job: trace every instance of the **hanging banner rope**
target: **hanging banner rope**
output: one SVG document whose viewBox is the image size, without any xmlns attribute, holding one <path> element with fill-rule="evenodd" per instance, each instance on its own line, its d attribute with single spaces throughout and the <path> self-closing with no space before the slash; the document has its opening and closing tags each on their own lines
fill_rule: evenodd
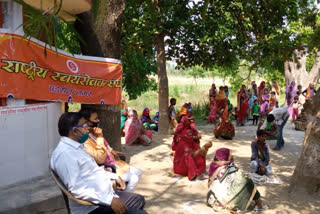
<svg viewBox="0 0 320 214">
<path fill-rule="evenodd" d="M 72 55 L 59 49 L 58 53 L 54 50 L 47 48 L 45 57 L 44 52 L 44 43 L 40 41 L 33 39 L 29 41 L 20 35 L 2 32 L 0 30 L 0 53 L 1 57 L 0 66 L 0 97 L 5 97 L 55 101 L 100 104 L 119 105 L 121 97 L 122 67 L 120 61 L 115 59 L 77 55 Z"/>
</svg>

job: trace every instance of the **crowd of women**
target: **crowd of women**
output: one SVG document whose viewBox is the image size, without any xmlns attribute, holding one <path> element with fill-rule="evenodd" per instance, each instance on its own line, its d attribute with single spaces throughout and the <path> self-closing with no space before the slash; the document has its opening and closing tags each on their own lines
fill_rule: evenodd
<svg viewBox="0 0 320 214">
<path fill-rule="evenodd" d="M 289 112 L 292 119 L 296 119 L 304 102 L 309 100 L 315 95 L 316 91 L 313 84 L 303 91 L 299 84 L 296 88 L 294 80 L 286 87 L 286 108 L 280 108 L 279 103 L 280 89 L 277 82 L 273 81 L 268 88 L 265 81 L 261 81 L 259 87 L 253 80 L 248 88 L 243 84 L 237 94 L 237 106 L 234 108 L 229 99 L 229 90 L 227 86 L 220 86 L 219 91 L 213 83 L 209 91 L 209 105 L 205 117 L 209 122 L 214 124 L 213 132 L 216 138 L 231 139 L 235 136 L 235 128 L 231 119 L 231 115 L 235 119 L 237 126 L 244 126 L 247 121 L 251 119 L 253 125 L 258 125 L 256 138 L 251 145 L 252 153 L 250 166 L 258 173 L 262 175 L 267 174 L 273 174 L 272 169 L 269 163 L 269 150 L 265 140 L 268 139 L 277 139 L 277 144 L 274 150 L 280 150 L 284 143 L 282 132 L 284 126 L 289 117 Z M 254 201 L 255 210 L 261 211 L 267 208 L 260 198 L 260 195 L 251 179 L 245 177 L 233 162 L 233 157 L 230 150 L 226 148 L 221 148 L 216 151 L 208 173 L 206 171 L 206 156 L 209 149 L 213 143 L 209 141 L 200 148 L 200 142 L 201 136 L 195 127 L 195 122 L 193 117 L 192 104 L 189 102 L 182 105 L 178 114 L 175 109 L 176 99 L 171 97 L 168 109 L 168 114 L 174 133 L 172 145 L 173 155 L 173 172 L 180 175 L 187 176 L 189 180 L 200 179 L 198 180 L 209 179 L 209 190 L 207 200 L 208 205 L 225 209 L 236 210 L 246 210 L 252 201 Z M 124 133 L 126 144 L 131 145 L 138 143 L 145 145 L 150 145 L 152 138 L 152 131 L 157 130 L 158 112 L 153 120 L 150 118 L 149 109 L 145 107 L 139 119 L 137 112 L 126 107 L 124 102 L 123 110 L 121 112 L 121 127 Z M 276 136 L 280 134 L 280 138 Z"/>
</svg>

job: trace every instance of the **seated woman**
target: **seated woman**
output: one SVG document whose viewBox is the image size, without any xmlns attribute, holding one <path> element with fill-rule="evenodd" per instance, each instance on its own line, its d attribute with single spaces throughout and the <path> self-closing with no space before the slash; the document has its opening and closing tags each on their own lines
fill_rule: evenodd
<svg viewBox="0 0 320 214">
<path fill-rule="evenodd" d="M 273 114 L 269 114 L 267 117 L 267 121 L 266 126 L 264 129 L 264 132 L 267 136 L 266 137 L 267 140 L 275 140 L 277 139 L 278 131 L 278 127 L 276 123 L 275 118 Z"/>
<path fill-rule="evenodd" d="M 84 150 L 94 158 L 98 165 L 112 166 L 116 169 L 116 173 L 126 182 L 128 182 L 127 186 L 125 191 L 129 192 L 133 192 L 136 186 L 139 182 L 142 171 L 139 169 L 131 166 L 125 162 L 125 158 L 123 153 L 113 150 L 103 136 L 102 129 L 98 127 L 99 121 L 97 112 L 93 109 L 83 109 L 78 113 L 87 120 L 87 123 L 90 128 L 89 131 L 89 137 L 84 144 Z"/>
<path fill-rule="evenodd" d="M 140 119 L 142 123 L 145 128 L 145 129 L 149 130 L 153 130 L 155 129 L 157 125 L 151 120 L 149 113 L 149 111 L 150 113 L 149 108 L 145 108 L 143 111 L 142 115 L 141 115 Z"/>
<path fill-rule="evenodd" d="M 180 123 L 180 122 L 184 115 L 185 116 L 187 113 L 188 107 L 188 103 L 184 103 L 184 104 L 181 108 L 180 112 L 179 113 L 178 123 Z"/>
<path fill-rule="evenodd" d="M 180 121 L 179 126 L 183 126 L 183 123 L 185 119 L 189 119 L 190 123 L 190 127 L 194 129 L 195 129 L 195 123 L 193 115 L 192 109 L 187 109 L 187 113 L 181 117 Z"/>
<path fill-rule="evenodd" d="M 273 174 L 272 168 L 269 163 L 270 159 L 269 154 L 269 148 L 267 144 L 265 142 L 267 136 L 264 130 L 258 130 L 257 133 L 257 140 L 253 141 L 251 145 L 251 148 L 252 152 L 250 166 L 253 170 L 254 172 L 259 174 L 262 175 L 269 175 Z"/>
<path fill-rule="evenodd" d="M 209 189 L 207 196 L 207 204 L 215 209 L 221 209 L 238 210 L 245 211 L 248 207 L 253 199 L 256 204 L 254 209 L 257 211 L 262 211 L 267 208 L 261 201 L 259 192 L 256 189 L 255 185 L 252 180 L 244 176 L 244 174 L 234 165 L 233 161 L 233 157 L 230 150 L 227 148 L 221 148 L 216 150 L 214 159 L 210 165 L 209 172 L 209 176 L 210 176 L 208 185 Z"/>
<path fill-rule="evenodd" d="M 213 130 L 215 137 L 217 138 L 221 137 L 225 139 L 230 139 L 231 141 L 235 134 L 235 131 L 234 126 L 232 122 L 229 118 L 229 113 L 228 106 L 226 106 L 222 115 L 220 123 L 216 124 Z"/>
<path fill-rule="evenodd" d="M 128 119 L 126 120 L 124 130 L 125 128 L 125 140 L 126 144 L 130 146 L 134 144 L 141 143 L 146 146 L 151 144 L 152 138 L 152 131 L 150 130 L 146 130 L 142 124 L 138 119 L 137 113 L 136 110 L 130 110 L 128 114 Z"/>
<path fill-rule="evenodd" d="M 159 117 L 159 112 L 156 112 L 156 114 L 152 120 L 154 123 L 155 125 L 156 123 L 156 128 L 155 126 L 154 131 L 158 131 L 158 127 Z"/>
<path fill-rule="evenodd" d="M 189 118 L 185 118 L 182 125 L 178 126 L 173 139 L 172 146 L 172 150 L 176 152 L 174 154 L 173 167 L 174 173 L 179 174 L 184 176 L 188 176 L 188 180 L 193 180 L 197 178 L 201 179 L 205 179 L 204 175 L 206 168 L 206 156 L 208 149 L 212 146 L 212 142 L 208 142 L 203 148 L 200 148 L 200 139 L 201 137 L 197 130 L 191 127 Z"/>
</svg>

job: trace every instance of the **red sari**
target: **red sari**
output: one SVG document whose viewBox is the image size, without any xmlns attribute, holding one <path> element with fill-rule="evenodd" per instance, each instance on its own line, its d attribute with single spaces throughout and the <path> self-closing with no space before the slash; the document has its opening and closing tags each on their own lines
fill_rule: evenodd
<svg viewBox="0 0 320 214">
<path fill-rule="evenodd" d="M 216 138 L 222 137 L 223 138 L 228 139 L 232 139 L 233 138 L 235 134 L 235 130 L 232 122 L 230 121 L 229 116 L 228 107 L 226 106 L 222 116 L 221 119 L 220 123 L 215 126 L 213 131 Z"/>
<path fill-rule="evenodd" d="M 208 120 L 208 121 L 212 123 L 216 123 L 217 119 L 217 106 L 216 102 L 213 98 L 212 96 L 210 99 L 209 109 L 210 109 Z"/>
<path fill-rule="evenodd" d="M 204 157 L 200 156 L 193 157 L 191 153 L 197 151 L 200 147 L 200 141 L 193 138 L 193 136 L 197 136 L 198 134 L 197 130 L 190 127 L 190 123 L 184 121 L 184 124 L 179 126 L 178 127 L 175 133 L 173 142 L 172 143 L 172 150 L 175 151 L 173 163 L 173 167 L 174 173 L 179 174 L 184 176 L 188 176 L 188 179 L 191 180 L 205 172 L 206 168 L 206 161 Z"/>
<path fill-rule="evenodd" d="M 238 105 L 237 106 L 238 110 L 237 121 L 238 124 L 244 125 L 248 108 L 249 108 L 248 97 L 247 92 L 245 90 L 241 90 L 240 88 L 240 90 L 237 94 L 237 101 Z"/>
</svg>

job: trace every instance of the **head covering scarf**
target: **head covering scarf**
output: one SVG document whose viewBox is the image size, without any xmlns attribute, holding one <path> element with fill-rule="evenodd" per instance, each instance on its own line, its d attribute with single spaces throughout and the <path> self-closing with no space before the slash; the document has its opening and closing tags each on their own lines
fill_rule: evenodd
<svg viewBox="0 0 320 214">
<path fill-rule="evenodd" d="M 216 151 L 215 156 L 213 161 L 211 162 L 209 170 L 209 176 L 212 176 L 214 173 L 218 168 L 223 166 L 228 165 L 233 161 L 232 157 L 231 152 L 228 148 L 221 148 L 217 150 Z"/>
<path fill-rule="evenodd" d="M 306 100 L 308 100 L 312 97 L 313 97 L 315 93 L 314 94 L 314 89 L 311 89 L 311 85 L 315 85 L 312 83 L 310 83 L 307 89 L 306 98 Z"/>
<path fill-rule="evenodd" d="M 263 90 L 265 87 L 265 81 L 261 81 L 260 85 L 258 87 L 258 94 L 260 95 Z"/>
<path fill-rule="evenodd" d="M 218 94 L 217 94 L 215 99 L 218 100 L 223 100 L 227 98 L 226 94 L 225 93 L 224 89 L 219 89 L 219 90 Z"/>
<path fill-rule="evenodd" d="M 291 104 L 291 103 L 293 99 L 296 95 L 296 92 L 297 90 L 295 86 L 291 86 L 293 85 L 291 84 L 296 82 L 292 81 L 290 83 L 286 88 L 286 97 L 288 105 Z M 291 93 L 289 94 L 288 92 L 290 91 Z"/>
<path fill-rule="evenodd" d="M 156 114 L 154 118 L 153 117 L 153 122 L 158 122 L 159 118 L 159 112 L 156 112 Z"/>
<path fill-rule="evenodd" d="M 187 113 L 187 109 L 188 111 L 187 106 L 186 108 L 184 104 L 181 108 L 179 115 L 179 116 L 184 115 L 188 114 Z"/>
<path fill-rule="evenodd" d="M 151 121 L 151 119 L 149 115 L 149 108 L 145 108 L 143 111 L 142 115 L 141 115 L 140 119 L 142 123 L 149 122 Z"/>
</svg>

